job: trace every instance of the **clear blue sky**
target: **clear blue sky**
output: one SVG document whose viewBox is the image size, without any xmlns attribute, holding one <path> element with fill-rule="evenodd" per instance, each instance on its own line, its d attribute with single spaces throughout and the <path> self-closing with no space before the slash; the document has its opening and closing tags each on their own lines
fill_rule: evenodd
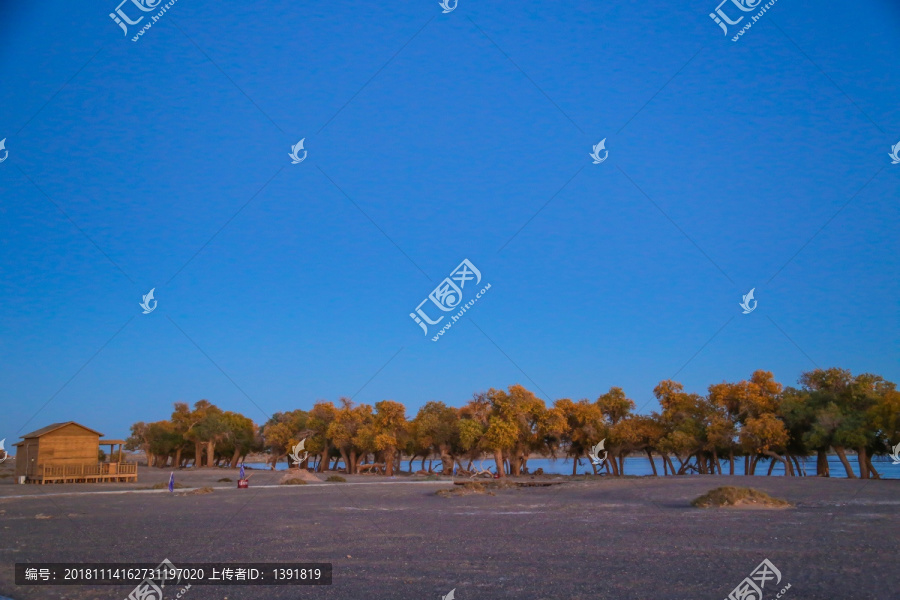
<svg viewBox="0 0 900 600">
<path fill-rule="evenodd" d="M 692 392 L 766 368 L 787 385 L 815 365 L 873 372 L 899 381 L 900 168 L 887 155 L 900 138 L 900 7 L 887 0 L 806 4 L 781 0 L 734 44 L 709 17 L 717 2 L 478 3 L 460 0 L 457 10 L 443 15 L 437 2 L 248 2 L 179 0 L 136 44 L 108 16 L 118 3 L 0 3 L 0 132 L 10 156 L 0 166 L 0 439 L 71 418 L 118 438 L 133 422 L 167 418 L 173 402 L 205 399 L 263 422 L 268 414 L 354 394 L 360 403 L 394 398 L 414 411 L 432 398 L 459 406 L 476 391 L 522 383 L 546 399 L 594 397 L 618 385 L 648 413 L 655 383 L 674 376 Z M 464 257 L 474 262 L 492 288 L 435 344 L 408 315 Z M 595 166 L 587 154 L 604 137 L 610 158 Z M 303 137 L 308 158 L 293 166 L 287 153 Z M 759 307 L 745 316 L 737 304 L 752 287 Z M 152 287 L 159 305 L 146 316 L 137 304 Z"/>
</svg>

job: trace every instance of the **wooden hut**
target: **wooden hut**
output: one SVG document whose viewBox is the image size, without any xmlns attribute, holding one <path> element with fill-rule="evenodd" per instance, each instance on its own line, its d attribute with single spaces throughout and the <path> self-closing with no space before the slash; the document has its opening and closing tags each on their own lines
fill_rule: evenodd
<svg viewBox="0 0 900 600">
<path fill-rule="evenodd" d="M 124 462 L 122 458 L 123 440 L 101 440 L 102 434 L 72 421 L 52 424 L 23 436 L 23 441 L 16 443 L 16 478 L 24 477 L 26 483 L 137 481 L 137 463 Z M 100 445 L 111 447 L 106 461 L 99 461 Z M 118 445 L 118 455 L 114 452 Z"/>
</svg>

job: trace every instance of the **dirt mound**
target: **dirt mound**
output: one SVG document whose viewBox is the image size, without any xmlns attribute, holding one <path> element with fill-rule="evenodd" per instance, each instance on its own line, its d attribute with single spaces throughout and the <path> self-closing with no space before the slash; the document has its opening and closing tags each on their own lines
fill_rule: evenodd
<svg viewBox="0 0 900 600">
<path fill-rule="evenodd" d="M 750 488 L 724 486 L 712 490 L 692 501 L 693 506 L 702 508 L 719 507 L 773 508 L 783 508 L 792 507 L 791 503 L 781 499 L 775 498 L 764 492 Z"/>
<path fill-rule="evenodd" d="M 279 482 L 279 484 L 290 484 L 291 480 L 298 480 L 304 483 L 322 483 L 322 480 L 312 473 L 304 469 L 289 469 L 282 477 Z"/>
</svg>

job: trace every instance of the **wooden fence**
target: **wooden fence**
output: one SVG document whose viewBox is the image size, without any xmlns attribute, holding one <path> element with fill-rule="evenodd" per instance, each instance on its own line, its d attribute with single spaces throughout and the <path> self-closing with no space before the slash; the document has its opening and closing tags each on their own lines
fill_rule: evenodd
<svg viewBox="0 0 900 600">
<path fill-rule="evenodd" d="M 137 481 L 137 463 L 121 462 L 123 463 L 102 463 L 75 465 L 38 465 L 37 473 L 28 475 L 27 482 L 40 483 L 118 482 Z"/>
</svg>

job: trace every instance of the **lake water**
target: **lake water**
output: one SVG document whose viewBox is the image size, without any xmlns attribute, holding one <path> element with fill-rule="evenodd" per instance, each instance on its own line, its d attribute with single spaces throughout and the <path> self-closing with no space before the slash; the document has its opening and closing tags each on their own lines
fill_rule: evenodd
<svg viewBox="0 0 900 600">
<path fill-rule="evenodd" d="M 537 468 L 542 468 L 545 474 L 553 474 L 572 475 L 572 459 L 552 459 L 542 458 L 528 460 L 528 470 L 533 473 Z M 653 475 L 650 463 L 646 457 L 633 456 L 625 458 L 625 474 L 638 476 Z M 889 457 L 878 457 L 872 461 L 876 470 L 883 479 L 900 479 L 900 464 L 894 465 Z M 846 478 L 845 469 L 836 455 L 829 455 L 828 460 L 831 478 Z M 814 476 L 816 471 L 816 456 L 800 459 L 800 463 L 807 475 Z M 755 470 L 757 476 L 765 476 L 769 467 L 769 459 L 760 459 Z M 592 473 L 589 461 L 581 458 L 578 470 L 579 474 Z M 735 475 L 744 475 L 744 458 L 735 458 Z M 776 461 L 772 476 L 783 475 L 784 471 L 782 463 Z M 663 474 L 662 458 L 653 457 L 659 476 Z M 268 465 L 261 463 L 246 463 L 246 466 L 256 469 L 269 469 Z M 859 472 L 855 456 L 847 457 L 857 477 Z M 277 464 L 276 470 L 285 470 L 289 467 L 285 460 Z M 494 470 L 494 461 L 485 459 L 483 465 Z M 727 459 L 721 461 L 723 470 L 727 475 L 729 467 Z M 421 459 L 416 459 L 413 464 L 415 469 L 421 468 Z M 408 468 L 409 462 L 405 460 L 401 464 L 404 470 Z M 673 464 L 678 465 L 677 460 L 672 459 Z M 433 464 L 438 465 L 439 461 L 435 460 Z M 339 469 L 344 466 L 339 462 Z"/>
</svg>

